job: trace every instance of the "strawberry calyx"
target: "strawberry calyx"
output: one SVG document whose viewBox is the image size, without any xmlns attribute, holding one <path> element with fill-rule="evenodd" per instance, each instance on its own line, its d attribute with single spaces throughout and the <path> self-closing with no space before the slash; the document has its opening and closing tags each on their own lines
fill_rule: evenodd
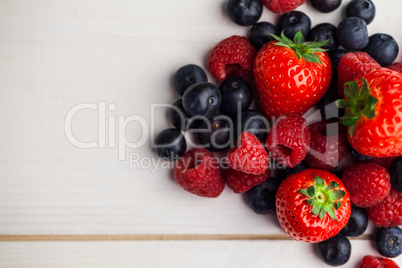
<svg viewBox="0 0 402 268">
<path fill-rule="evenodd" d="M 340 99 L 335 102 L 338 107 L 346 109 L 344 116 L 340 118 L 340 122 L 344 125 L 349 127 L 349 133 L 352 137 L 355 130 L 357 120 L 363 116 L 369 119 L 375 118 L 376 114 L 374 107 L 378 101 L 375 97 L 370 94 L 370 89 L 368 83 L 366 79 L 360 79 L 363 83 L 360 90 L 356 81 L 352 81 L 344 83 L 344 92 L 346 99 Z"/>
<path fill-rule="evenodd" d="M 278 41 L 276 45 L 290 48 L 295 51 L 299 59 L 302 58 L 309 62 L 313 63 L 317 63 L 322 64 L 318 56 L 315 52 L 324 52 L 327 50 L 320 47 L 326 44 L 329 40 L 320 41 L 318 42 L 312 41 L 314 42 L 305 42 L 304 37 L 301 31 L 299 29 L 292 40 L 285 36 L 284 32 L 283 30 L 280 37 L 273 34 L 270 35 Z"/>
<path fill-rule="evenodd" d="M 341 202 L 338 200 L 345 196 L 346 192 L 341 190 L 333 190 L 339 186 L 339 184 L 332 180 L 327 187 L 323 178 L 316 176 L 314 178 L 314 184 L 306 189 L 300 189 L 299 192 L 306 196 L 310 198 L 305 201 L 312 207 L 312 214 L 320 217 L 320 221 L 324 218 L 327 213 L 334 221 L 338 220 L 335 214 L 335 210 L 338 210 L 341 206 Z"/>
</svg>

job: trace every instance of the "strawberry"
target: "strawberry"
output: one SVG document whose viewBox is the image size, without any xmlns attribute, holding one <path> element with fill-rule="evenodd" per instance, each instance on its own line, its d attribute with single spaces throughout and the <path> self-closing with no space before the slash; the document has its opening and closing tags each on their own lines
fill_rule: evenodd
<svg viewBox="0 0 402 268">
<path fill-rule="evenodd" d="M 316 42 L 305 42 L 302 34 L 299 30 L 295 36 L 293 41 L 288 38 L 282 32 L 281 37 L 272 35 L 278 41 L 272 41 L 264 45 L 257 54 L 254 63 L 254 79 L 259 94 L 259 98 L 262 110 L 268 116 L 275 116 L 295 114 L 301 115 L 314 105 L 324 95 L 330 84 L 332 76 L 331 63 L 324 49 L 318 48 L 323 45 L 328 41 Z"/>
<path fill-rule="evenodd" d="M 360 79 L 345 83 L 345 99 L 337 100 L 336 103 L 338 107 L 346 109 L 345 114 L 341 119 L 341 123 L 348 126 L 348 138 L 349 142 L 355 150 L 364 155 L 375 157 L 390 157 L 397 156 L 402 154 L 402 74 L 396 72 L 385 68 L 379 68 L 370 71 L 359 77 Z"/>
<path fill-rule="evenodd" d="M 318 243 L 336 235 L 347 223 L 351 214 L 351 205 L 349 195 L 341 180 L 333 174 L 323 170 L 315 169 L 308 169 L 298 173 L 292 174 L 284 180 L 277 191 L 276 200 L 277 214 L 280 225 L 287 235 L 296 240 L 314 243 Z"/>
<path fill-rule="evenodd" d="M 263 5 L 273 12 L 276 13 L 282 14 L 287 13 L 295 9 L 299 6 L 303 4 L 306 0 L 262 0 Z"/>
</svg>

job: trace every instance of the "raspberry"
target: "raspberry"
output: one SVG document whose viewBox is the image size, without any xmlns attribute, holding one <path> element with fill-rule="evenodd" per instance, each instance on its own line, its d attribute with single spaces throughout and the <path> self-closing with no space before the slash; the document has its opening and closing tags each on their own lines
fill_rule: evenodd
<svg viewBox="0 0 402 268">
<path fill-rule="evenodd" d="M 378 259 L 383 266 L 385 268 L 399 268 L 399 267 L 393 260 L 386 258 L 379 257 Z"/>
<path fill-rule="evenodd" d="M 392 227 L 402 225 L 402 193 L 395 190 L 396 189 L 391 189 L 390 193 L 383 200 L 367 209 L 368 214 L 369 218 L 376 226 L 381 227 Z"/>
<path fill-rule="evenodd" d="M 389 170 L 390 167 L 392 162 L 396 157 L 387 157 L 379 158 L 375 157 L 369 160 L 370 163 L 375 163 L 383 167 L 388 170 Z"/>
<path fill-rule="evenodd" d="M 174 178 L 183 189 L 197 195 L 204 197 L 216 197 L 220 195 L 224 188 L 225 182 L 221 176 L 219 164 L 214 157 L 212 153 L 205 149 L 201 148 L 193 148 L 186 153 L 178 162 L 174 170 Z"/>
<path fill-rule="evenodd" d="M 271 128 L 266 141 L 267 149 L 270 156 L 285 167 L 291 168 L 301 163 L 301 162 L 305 157 L 310 146 L 310 132 L 307 126 L 306 121 L 304 118 L 298 115 L 292 115 L 282 119 L 275 125 Z"/>
<path fill-rule="evenodd" d="M 311 134 L 311 138 L 310 149 L 306 156 L 305 161 L 310 168 L 315 168 L 327 170 L 331 171 L 335 169 L 346 154 L 347 152 L 347 140 L 345 132 L 342 126 L 339 126 L 339 124 L 327 124 L 330 122 L 323 121 L 310 124 L 309 129 Z M 337 135 L 330 135 L 335 131 L 331 131 L 334 126 Z"/>
<path fill-rule="evenodd" d="M 402 62 L 396 62 L 386 67 L 387 68 L 397 72 L 402 73 Z"/>
<path fill-rule="evenodd" d="M 306 0 L 262 0 L 263 5 L 270 10 L 275 13 L 277 13 L 282 14 L 287 13 L 295 9 L 299 6 L 303 4 Z"/>
<path fill-rule="evenodd" d="M 234 35 L 230 37 L 223 40 L 214 47 L 210 53 L 208 57 L 208 67 L 211 73 L 217 80 L 222 81 L 229 77 L 239 76 L 243 78 L 248 79 L 252 73 L 253 62 L 256 53 L 255 49 L 248 41 L 246 37 Z"/>
<path fill-rule="evenodd" d="M 227 168 L 225 171 L 225 178 L 228 185 L 230 189 L 231 189 L 236 193 L 242 193 L 246 192 L 255 186 L 267 180 L 270 176 L 271 172 L 269 168 L 267 168 L 265 172 L 259 175 L 248 174 L 240 171 L 235 170 L 231 168 Z"/>
<path fill-rule="evenodd" d="M 359 267 L 360 268 L 399 268 L 399 267 L 395 262 L 390 259 L 384 258 L 377 258 L 373 256 L 370 255 L 366 255 L 362 260 L 362 262 Z"/>
<path fill-rule="evenodd" d="M 342 97 L 344 97 L 344 83 L 355 80 L 357 77 L 374 68 L 380 68 L 381 66 L 371 57 L 367 53 L 358 51 L 354 52 L 347 53 L 342 57 L 339 63 L 337 68 L 338 76 L 338 94 Z"/>
<path fill-rule="evenodd" d="M 367 208 L 379 202 L 387 196 L 391 188 L 390 179 L 390 175 L 384 167 L 374 163 L 360 163 L 347 168 L 343 173 L 342 179 L 350 195 L 351 202 L 357 206 Z"/>
<path fill-rule="evenodd" d="M 232 168 L 239 171 L 250 174 L 259 175 L 263 173 L 267 169 L 267 165 L 269 160 L 267 153 L 262 145 L 255 135 L 249 132 L 243 131 L 237 141 L 238 147 L 230 149 L 226 157 L 226 163 Z"/>
</svg>

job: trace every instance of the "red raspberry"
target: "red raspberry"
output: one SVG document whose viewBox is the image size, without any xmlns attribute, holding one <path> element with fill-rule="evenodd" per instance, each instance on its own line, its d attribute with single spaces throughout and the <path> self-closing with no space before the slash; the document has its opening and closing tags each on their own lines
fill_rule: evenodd
<svg viewBox="0 0 402 268">
<path fill-rule="evenodd" d="M 263 173 L 267 169 L 267 165 L 269 160 L 267 153 L 263 146 L 255 135 L 249 132 L 245 131 L 240 135 L 237 141 L 238 147 L 230 149 L 226 157 L 226 163 L 232 168 L 239 171 L 250 174 L 259 175 Z"/>
<path fill-rule="evenodd" d="M 306 0 L 262 0 L 263 5 L 270 10 L 275 13 L 277 13 L 282 14 L 287 13 L 295 9 L 299 6 L 303 4 Z"/>
<path fill-rule="evenodd" d="M 369 255 L 366 255 L 362 260 L 362 262 L 359 267 L 360 268 L 399 268 L 399 267 L 395 262 L 390 259 L 384 258 L 377 258 L 373 256 Z"/>
<path fill-rule="evenodd" d="M 355 204 L 356 206 L 366 208 L 378 203 L 388 195 L 391 188 L 390 179 L 390 175 L 384 167 L 374 163 L 359 163 L 348 168 L 343 172 L 342 179 L 350 195 L 351 202 Z"/>
<path fill-rule="evenodd" d="M 347 152 L 347 140 L 345 132 L 344 127 L 337 124 L 327 124 L 330 122 L 323 121 L 310 124 L 309 129 L 311 134 L 311 138 L 310 149 L 306 156 L 305 161 L 310 168 L 324 169 L 330 171 L 335 169 L 346 154 Z M 327 137 L 330 134 L 327 134 L 327 130 L 330 131 L 332 127 L 336 127 L 336 131 L 340 134 Z"/>
<path fill-rule="evenodd" d="M 381 227 L 392 227 L 402 225 L 402 193 L 392 188 L 390 192 L 383 200 L 367 209 L 368 214 L 369 218 L 376 226 Z"/>
<path fill-rule="evenodd" d="M 368 162 L 373 163 L 375 163 L 383 167 L 388 170 L 389 170 L 390 167 L 392 162 L 396 157 L 387 157 L 379 158 L 375 157 L 368 161 Z"/>
<path fill-rule="evenodd" d="M 344 83 L 355 80 L 359 76 L 374 68 L 380 68 L 381 66 L 371 57 L 366 52 L 362 52 L 356 51 L 358 52 L 353 52 L 347 53 L 341 58 L 337 68 L 338 74 L 338 94 L 342 97 L 344 97 Z"/>
<path fill-rule="evenodd" d="M 282 165 L 290 168 L 300 164 L 305 157 L 310 146 L 310 132 L 304 118 L 298 115 L 292 115 L 282 119 L 270 129 L 266 142 L 267 148 L 269 155 Z"/>
<path fill-rule="evenodd" d="M 205 149 L 201 148 L 193 148 L 186 153 L 178 162 L 174 170 L 174 178 L 183 189 L 197 195 L 205 197 L 218 197 L 223 190 L 225 183 L 221 175 L 219 163 L 214 157 L 212 153 Z"/>
<path fill-rule="evenodd" d="M 396 62 L 386 67 L 387 68 L 393 70 L 397 72 L 402 73 L 402 62 Z"/>
<path fill-rule="evenodd" d="M 249 43 L 246 37 L 234 35 L 230 37 L 223 40 L 214 47 L 210 53 L 208 57 L 208 67 L 211 73 L 217 80 L 222 81 L 229 77 L 238 76 L 248 79 L 252 72 L 253 63 L 256 52 L 254 47 Z"/>
<path fill-rule="evenodd" d="M 399 267 L 393 260 L 386 258 L 379 257 L 378 259 L 383 266 L 385 268 L 399 268 Z"/>
<path fill-rule="evenodd" d="M 243 193 L 249 190 L 255 186 L 267 180 L 271 173 L 271 171 L 268 167 L 265 172 L 259 175 L 248 174 L 231 168 L 227 168 L 225 171 L 225 178 L 228 185 L 230 189 L 231 189 L 236 193 Z"/>
</svg>

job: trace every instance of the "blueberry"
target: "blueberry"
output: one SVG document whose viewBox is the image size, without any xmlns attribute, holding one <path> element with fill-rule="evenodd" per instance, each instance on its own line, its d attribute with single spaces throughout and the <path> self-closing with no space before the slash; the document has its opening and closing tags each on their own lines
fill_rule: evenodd
<svg viewBox="0 0 402 268">
<path fill-rule="evenodd" d="M 169 113 L 169 117 L 173 126 L 174 126 L 178 129 L 184 131 L 195 128 L 197 124 L 198 120 L 194 118 L 191 118 L 184 109 L 181 98 L 172 104 L 172 108 L 170 108 Z"/>
<path fill-rule="evenodd" d="M 398 44 L 393 37 L 387 34 L 379 33 L 370 36 L 368 45 L 362 50 L 366 52 L 383 67 L 390 65 L 396 58 L 398 54 L 399 50 Z"/>
<path fill-rule="evenodd" d="M 309 39 L 312 41 L 317 40 L 315 41 L 319 41 L 330 40 L 321 48 L 328 49 L 329 51 L 333 51 L 337 49 L 339 45 L 336 35 L 336 27 L 333 25 L 329 23 L 323 23 L 317 25 L 310 30 L 309 35 Z"/>
<path fill-rule="evenodd" d="M 262 12 L 262 4 L 261 0 L 229 0 L 227 6 L 227 10 L 228 14 L 232 21 L 239 25 L 244 26 L 249 26 L 255 24 L 260 19 Z"/>
<path fill-rule="evenodd" d="M 318 256 L 327 264 L 331 266 L 339 266 L 345 264 L 349 260 L 351 253 L 351 244 L 348 238 L 342 235 L 343 234 L 339 234 L 335 236 L 324 241 L 318 243 L 316 247 L 316 251 Z"/>
<path fill-rule="evenodd" d="M 192 85 L 186 90 L 183 96 L 183 106 L 186 112 L 191 116 L 204 116 L 209 119 L 216 115 L 217 115 L 221 102 L 221 94 L 218 88 L 214 85 L 210 83 L 206 82 L 201 82 Z"/>
<path fill-rule="evenodd" d="M 284 33 L 288 38 L 293 39 L 293 38 L 296 33 L 296 32 L 300 30 L 302 32 L 303 36 L 307 36 L 310 30 L 311 26 L 311 22 L 308 16 L 302 12 L 298 11 L 291 11 L 291 12 L 281 15 L 279 19 L 278 26 L 279 32 L 285 31 L 284 32 Z"/>
<path fill-rule="evenodd" d="M 331 65 L 333 74 L 333 82 L 336 82 L 337 80 L 338 75 L 337 74 L 337 68 L 342 57 L 344 55 L 349 52 L 343 49 L 337 49 L 333 51 L 330 51 L 327 53 L 331 61 Z"/>
<path fill-rule="evenodd" d="M 399 256 L 402 252 L 402 230 L 398 227 L 391 227 L 387 228 L 382 228 L 377 230 L 374 237 L 374 243 L 377 250 L 381 255 L 386 257 L 390 257 L 390 258 Z"/>
<path fill-rule="evenodd" d="M 366 47 L 369 41 L 367 29 L 367 26 L 364 20 L 357 17 L 349 17 L 342 20 L 338 26 L 337 30 L 337 34 L 338 42 L 345 48 L 349 50 L 359 51 Z"/>
<path fill-rule="evenodd" d="M 249 206 L 255 213 L 260 214 L 267 214 L 274 213 L 276 209 L 275 202 L 275 197 L 281 181 L 278 178 L 271 177 L 265 181 L 254 187 L 245 193 L 246 201 Z"/>
<path fill-rule="evenodd" d="M 211 151 L 221 151 L 227 149 L 232 146 L 234 146 L 234 142 L 232 137 L 233 131 L 233 123 L 231 118 L 227 116 L 223 115 L 219 115 L 209 120 L 202 120 L 198 123 L 196 133 L 201 146 Z"/>
<path fill-rule="evenodd" d="M 376 10 L 374 5 L 371 0 L 354 0 L 350 1 L 346 8 L 346 13 L 347 17 L 358 17 L 362 19 L 368 24 L 374 19 Z"/>
<path fill-rule="evenodd" d="M 258 111 L 249 109 L 250 110 L 244 110 L 241 115 L 237 117 L 236 124 L 236 139 L 243 131 L 247 131 L 254 134 L 261 142 L 265 142 L 267 135 L 269 131 L 269 123 L 267 119 Z"/>
<path fill-rule="evenodd" d="M 250 31 L 250 37 L 249 39 L 252 45 L 258 50 L 265 44 L 270 41 L 276 40 L 271 36 L 271 34 L 278 35 L 278 31 L 276 27 L 272 23 L 266 22 L 260 22 L 255 24 L 254 24 Z"/>
<path fill-rule="evenodd" d="M 338 95 L 337 90 L 337 84 L 333 82 L 330 85 L 330 86 L 324 96 L 317 102 L 315 106 L 320 112 L 323 119 L 329 119 L 341 117 L 344 115 L 344 109 L 339 109 L 335 103 L 336 100 L 341 99 L 341 96 Z"/>
<path fill-rule="evenodd" d="M 302 162 L 299 164 L 292 168 L 288 168 L 284 169 L 279 172 L 279 179 L 282 181 L 286 179 L 288 177 L 293 174 L 298 173 L 305 170 L 309 168 L 304 162 Z"/>
<path fill-rule="evenodd" d="M 158 135 L 155 141 L 155 147 L 158 156 L 165 160 L 172 161 L 176 160 L 180 157 L 183 156 L 186 150 L 186 142 L 184 136 L 179 129 L 171 128 L 163 131 Z"/>
<path fill-rule="evenodd" d="M 362 154 L 357 151 L 348 143 L 348 148 L 350 152 L 354 159 L 355 158 L 357 161 L 362 162 L 363 162 L 373 159 L 374 157 L 367 156 Z"/>
<path fill-rule="evenodd" d="M 368 216 L 366 210 L 363 208 L 358 207 L 352 204 L 351 215 L 346 225 L 341 231 L 342 235 L 354 237 L 363 234 L 366 229 L 367 229 L 368 223 Z"/>
<path fill-rule="evenodd" d="M 399 156 L 392 161 L 390 166 L 389 171 L 391 177 L 391 181 L 392 187 L 396 190 L 400 192 L 402 192 L 402 156 Z"/>
<path fill-rule="evenodd" d="M 229 78 L 222 82 L 219 88 L 221 93 L 222 98 L 222 102 L 220 108 L 223 113 L 228 114 L 234 114 L 238 112 L 239 109 L 241 111 L 249 108 L 253 99 L 253 94 L 252 89 L 249 83 L 245 79 L 238 77 Z"/>
<path fill-rule="evenodd" d="M 342 0 L 310 0 L 312 6 L 319 11 L 320 11 L 324 13 L 328 13 L 333 11 L 337 9 L 341 4 Z"/>
<path fill-rule="evenodd" d="M 203 69 L 197 65 L 191 64 L 183 66 L 179 68 L 175 75 L 174 80 L 174 85 L 177 92 L 180 96 L 182 96 L 187 88 L 192 85 L 199 82 L 205 82 L 207 81 L 207 77 Z"/>
</svg>

